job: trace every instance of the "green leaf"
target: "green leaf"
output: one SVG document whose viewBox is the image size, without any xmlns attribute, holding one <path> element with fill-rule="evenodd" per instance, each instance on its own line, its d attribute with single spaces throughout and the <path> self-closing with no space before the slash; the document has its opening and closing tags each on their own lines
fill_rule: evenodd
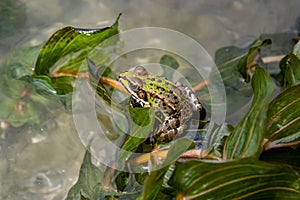
<svg viewBox="0 0 300 200">
<path fill-rule="evenodd" d="M 114 24 L 110 27 L 99 29 L 83 29 L 71 27 L 66 27 L 59 30 L 53 34 L 43 47 L 38 56 L 35 67 L 35 75 L 45 75 L 50 76 L 54 71 L 65 70 L 71 70 L 75 72 L 79 70 L 81 63 L 86 57 L 90 51 L 102 42 L 112 36 L 118 33 L 118 22 L 120 15 L 119 15 Z"/>
<path fill-rule="evenodd" d="M 36 107 L 38 106 L 28 99 L 16 99 L 16 100 L 8 98 L 4 96 L 5 97 L 0 97 L 0 111 L 1 109 L 0 116 L 0 120 L 3 121 L 1 120 L 8 122 L 11 126 L 16 127 L 20 127 L 27 123 L 38 124 L 41 122 L 41 121 L 38 110 L 42 108 Z"/>
<path fill-rule="evenodd" d="M 247 54 L 248 48 L 242 49 L 235 47 L 225 47 L 218 50 L 215 55 L 215 61 L 217 65 L 217 70 L 212 72 L 210 80 L 215 86 L 221 88 L 225 86 L 226 94 L 227 112 L 227 116 L 235 112 L 245 105 L 250 99 L 252 95 L 252 89 L 250 84 L 246 82 L 238 70 L 238 64 L 243 57 Z M 211 100 L 211 96 L 209 96 L 214 94 L 210 94 L 206 96 L 209 103 Z M 218 75 L 220 72 L 222 82 L 216 82 L 219 80 Z M 214 77 L 217 76 L 217 78 Z"/>
<path fill-rule="evenodd" d="M 290 53 L 281 60 L 280 65 L 281 73 L 283 76 L 283 88 L 286 89 L 300 83 L 300 62 L 299 58 L 295 55 L 291 53 Z"/>
<path fill-rule="evenodd" d="M 286 165 L 278 165 L 268 164 L 264 162 L 246 159 L 234 161 L 221 163 L 209 163 L 198 161 L 190 161 L 183 163 L 177 163 L 173 177 L 169 182 L 171 186 L 176 189 L 176 199 L 242 199 L 246 198 L 253 199 L 300 199 L 300 191 L 299 170 Z"/>
<path fill-rule="evenodd" d="M 264 126 L 268 105 L 273 93 L 275 87 L 271 77 L 267 74 L 263 68 L 256 67 L 254 75 L 252 79 L 252 85 L 254 93 L 254 96 L 251 107 L 229 136 L 226 141 L 223 154 L 225 159 L 229 160 L 239 158 L 254 156 L 258 157 L 261 151 L 262 146 L 264 137 Z"/>
<path fill-rule="evenodd" d="M 239 71 L 242 75 L 245 78 L 246 82 L 250 81 L 250 75 L 248 71 L 250 66 L 251 66 L 251 63 L 255 61 L 255 59 L 258 54 L 260 49 L 265 46 L 269 45 L 273 42 L 269 39 L 266 39 L 262 41 L 260 40 L 255 40 L 250 47 L 250 48 L 246 56 L 243 57 L 238 64 L 238 69 Z"/>
<path fill-rule="evenodd" d="M 146 108 L 132 108 L 132 106 L 129 106 L 129 112 L 132 119 L 132 122 L 131 127 L 127 136 L 121 147 L 119 157 L 119 168 L 122 169 L 125 165 L 125 164 L 129 159 L 129 158 L 137 149 L 139 145 L 145 141 L 150 134 L 153 129 L 154 123 L 154 110 L 149 108 L 145 109 Z M 132 169 L 139 168 L 135 163 Z"/>
<path fill-rule="evenodd" d="M 282 32 L 280 33 L 263 34 L 258 38 L 262 41 L 263 41 L 267 39 L 271 39 L 272 43 L 272 44 L 269 45 L 264 47 L 265 48 L 260 49 L 260 56 L 263 57 L 274 56 L 285 55 L 289 53 L 293 50 L 295 44 L 295 40 L 293 40 L 297 37 L 297 33 L 293 32 Z"/>
<path fill-rule="evenodd" d="M 36 57 L 39 50 L 40 46 L 37 46 L 33 47 L 22 47 L 15 50 L 9 54 L 3 63 L 0 68 L 0 81 L 1 93 L 6 95 L 14 99 L 17 99 L 21 97 L 20 94 L 22 90 L 23 90 L 25 86 L 24 82 L 18 80 L 19 78 L 23 76 L 30 75 L 33 73 L 33 68 Z"/>
<path fill-rule="evenodd" d="M 109 67 L 105 67 L 103 66 L 97 67 L 93 61 L 87 58 L 87 62 L 89 71 L 89 82 L 91 85 L 96 91 L 97 95 L 101 98 L 106 102 L 110 104 L 111 102 L 111 97 L 101 80 L 101 76 L 105 76 L 106 77 L 111 74 L 113 74 L 114 75 L 110 68 Z M 114 78 L 116 78 L 115 75 Z"/>
<path fill-rule="evenodd" d="M 163 55 L 160 59 L 159 63 L 162 65 L 170 67 L 168 68 L 165 67 L 163 68 L 163 72 L 162 76 L 168 78 L 166 79 L 172 80 L 172 76 L 174 72 L 175 69 L 176 71 L 179 67 L 179 64 L 176 59 L 169 55 Z"/>
<path fill-rule="evenodd" d="M 137 148 L 138 145 L 148 137 L 150 133 L 153 129 L 154 121 L 154 110 L 149 108 L 132 108 L 130 105 L 129 108 L 130 115 L 133 121 L 130 131 L 126 140 L 123 144 L 121 148 L 124 150 L 128 151 L 132 151 Z"/>
<path fill-rule="evenodd" d="M 283 92 L 272 101 L 269 106 L 265 128 L 265 136 L 268 140 L 265 144 L 264 148 L 267 149 L 277 147 L 286 146 L 290 146 L 300 144 L 300 85 L 299 85 L 289 88 Z"/>
<path fill-rule="evenodd" d="M 80 73 L 87 70 L 86 65 L 81 66 L 88 54 L 93 57 L 97 57 L 97 61 L 101 60 L 102 62 L 109 60 L 109 52 L 106 52 L 106 49 L 113 49 L 108 46 L 115 46 L 117 39 L 109 40 L 115 43 L 107 42 L 107 39 L 117 34 L 118 32 L 118 22 L 120 15 L 119 15 L 114 24 L 110 27 L 99 29 L 83 29 L 71 27 L 66 27 L 57 31 L 50 38 L 42 48 L 38 56 L 35 66 L 33 78 L 35 81 L 30 81 L 27 77 L 23 80 L 29 80 L 31 84 L 37 83 L 36 79 L 42 78 L 42 82 L 46 83 L 45 89 L 48 93 L 50 88 L 55 89 L 55 93 L 59 95 L 67 94 L 73 91 L 73 87 L 77 76 L 80 76 Z M 103 44 L 102 48 L 96 49 L 98 44 Z"/>
<path fill-rule="evenodd" d="M 142 199 L 156 199 L 160 191 L 160 189 L 164 181 L 164 177 L 169 168 L 169 166 L 175 162 L 180 156 L 183 153 L 188 150 L 191 145 L 192 145 L 192 141 L 185 138 L 180 138 L 176 140 L 175 140 L 173 144 L 171 146 L 168 152 L 166 160 L 164 161 L 162 165 L 163 166 L 161 169 L 155 170 L 150 172 L 150 175 L 146 180 L 144 184 L 144 188 L 142 193 L 140 197 Z"/>
<path fill-rule="evenodd" d="M 84 157 L 82 165 L 81 164 L 80 172 L 78 180 L 75 185 L 72 186 L 68 193 L 67 200 L 79 200 L 82 196 L 86 199 L 94 200 L 99 198 L 102 192 L 101 183 L 103 179 L 103 174 L 97 167 L 92 164 L 91 159 L 91 155 L 89 150 L 87 150 Z"/>
<path fill-rule="evenodd" d="M 50 77 L 42 75 L 33 75 L 31 76 L 28 75 L 21 77 L 20 80 L 25 81 L 31 90 L 36 92 L 36 93 L 40 95 L 40 100 L 41 98 L 42 97 L 47 98 L 51 98 L 52 101 L 57 101 L 59 100 L 65 107 L 66 108 L 70 110 L 71 108 L 71 101 L 72 101 L 71 97 L 68 93 L 73 90 L 72 86 L 71 86 L 65 83 L 69 80 L 73 78 L 74 77 L 60 77 L 56 79 L 51 79 Z M 55 83 L 52 82 L 55 81 Z M 34 99 L 37 100 L 39 99 Z"/>
<path fill-rule="evenodd" d="M 226 123 L 224 123 L 219 126 L 218 126 L 211 130 L 211 132 L 206 133 L 205 138 L 204 140 L 208 143 L 204 149 L 210 154 L 221 159 L 222 158 L 222 154 L 225 142 L 227 138 L 231 133 L 233 131 L 233 127 L 230 125 Z M 211 129 L 209 128 L 208 128 L 209 130 Z"/>
</svg>

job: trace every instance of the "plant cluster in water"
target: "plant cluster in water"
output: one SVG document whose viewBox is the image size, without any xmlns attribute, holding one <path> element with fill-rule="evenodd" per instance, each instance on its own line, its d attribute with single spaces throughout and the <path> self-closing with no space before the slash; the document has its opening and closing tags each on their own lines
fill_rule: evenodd
<svg viewBox="0 0 300 200">
<path fill-rule="evenodd" d="M 110 53 L 116 51 L 118 44 L 118 37 L 105 44 L 107 39 L 119 33 L 117 21 L 110 27 L 98 29 L 81 29 L 68 26 L 55 32 L 43 46 L 20 49 L 9 56 L 1 69 L 1 85 L 8 86 L 0 106 L 2 110 L 0 118 L 2 125 L 2 136 L 7 135 L 5 127 L 17 128 L 29 124 L 40 124 L 40 116 L 45 107 L 58 102 L 63 103 L 66 109 L 71 109 L 71 98 L 76 78 L 86 79 L 97 94 L 100 101 L 120 112 L 129 114 L 134 122 L 126 133 L 117 130 L 113 124 L 107 123 L 106 128 L 111 131 L 109 137 L 112 141 L 123 138 L 119 148 L 123 150 L 116 157 L 118 170 L 105 166 L 104 170 L 91 162 L 91 153 L 87 149 L 80 171 L 77 183 L 70 189 L 67 199 L 210 199 L 241 199 L 245 198 L 256 199 L 266 198 L 271 199 L 300 199 L 300 159 L 299 155 L 300 133 L 300 47 L 299 36 L 293 32 L 268 35 L 263 35 L 246 48 L 240 48 L 232 46 L 219 49 L 215 55 L 215 61 L 225 85 L 228 115 L 233 113 L 246 104 L 245 99 L 252 96 L 252 102 L 248 110 L 235 126 L 226 123 L 218 125 L 204 120 L 191 119 L 190 127 L 185 127 L 184 131 L 194 132 L 195 139 L 175 138 L 172 142 L 155 140 L 156 124 L 166 123 L 155 111 L 162 110 L 161 106 L 167 101 L 156 102 L 160 91 L 149 92 L 149 85 L 143 88 L 142 93 L 131 93 L 131 100 L 123 102 L 123 106 L 117 105 L 111 97 L 111 91 L 115 89 L 127 93 L 118 80 L 118 76 L 108 64 L 110 60 Z M 209 116 L 211 106 L 210 97 L 206 87 L 196 87 L 202 84 L 203 80 L 190 80 L 196 96 Z M 161 55 L 160 64 L 166 65 L 175 70 L 180 70 L 181 66 L 172 55 Z M 146 166 L 151 172 L 136 173 L 126 169 L 137 165 Z M 146 85 L 164 81 L 163 76 L 153 81 L 144 80 Z M 97 112 L 100 120 L 110 120 L 103 113 L 106 109 Z M 143 156 L 132 158 L 129 152 L 143 154 Z M 149 103 L 159 108 L 155 110 L 145 104 Z M 215 78 L 212 71 L 211 80 L 205 80 L 208 84 Z M 99 44 L 104 44 L 100 50 L 94 51 Z M 170 92 L 170 88 L 163 88 L 163 85 L 157 85 L 164 90 Z M 158 125 L 161 134 L 164 127 Z M 146 139 L 150 136 L 154 136 L 154 140 Z M 177 118 L 164 115 L 172 120 Z M 180 109 L 174 108 L 177 115 Z M 154 97 L 153 102 L 148 99 Z M 141 75 L 133 78 L 139 79 Z M 170 107 L 178 105 L 174 103 Z M 87 55 L 89 59 L 86 64 Z"/>
</svg>

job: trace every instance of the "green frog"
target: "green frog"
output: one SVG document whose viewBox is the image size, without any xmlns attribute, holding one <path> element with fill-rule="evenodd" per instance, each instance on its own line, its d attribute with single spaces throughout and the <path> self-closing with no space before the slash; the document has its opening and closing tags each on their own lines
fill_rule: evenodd
<svg viewBox="0 0 300 200">
<path fill-rule="evenodd" d="M 200 112 L 203 108 L 195 94 L 191 89 L 179 82 L 172 82 L 163 77 L 149 73 L 143 66 L 137 66 L 131 71 L 122 73 L 118 76 L 121 83 L 131 95 L 131 103 L 135 106 L 144 107 L 142 108 L 152 107 L 163 115 L 163 122 L 159 125 L 157 134 L 155 136 L 158 143 L 164 143 L 172 140 L 176 136 L 182 134 L 187 126 L 186 123 L 192 116 L 194 112 Z"/>
</svg>

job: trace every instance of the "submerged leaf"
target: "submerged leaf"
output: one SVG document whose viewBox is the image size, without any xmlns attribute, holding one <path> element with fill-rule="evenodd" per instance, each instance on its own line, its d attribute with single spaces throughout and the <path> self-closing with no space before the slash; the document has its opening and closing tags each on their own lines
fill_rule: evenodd
<svg viewBox="0 0 300 200">
<path fill-rule="evenodd" d="M 300 199 L 300 191 L 299 170 L 298 170 L 286 165 L 278 165 L 268 164 L 264 162 L 246 159 L 220 163 L 209 163 L 198 161 L 190 161 L 183 163 L 178 163 L 173 176 L 169 183 L 176 189 L 176 199 L 242 199 L 246 198 L 257 199 L 261 199 L 265 198 L 270 199 L 288 199 L 292 198 L 296 199 Z"/>
<path fill-rule="evenodd" d="M 233 131 L 229 136 L 226 141 L 224 148 L 223 155 L 224 159 L 229 160 L 239 158 L 254 156 L 258 157 L 260 153 L 262 147 L 264 136 L 264 126 L 266 114 L 269 102 L 270 101 L 275 87 L 273 82 L 271 78 L 265 71 L 265 70 L 259 67 L 256 67 L 254 75 L 252 79 L 252 85 L 254 93 L 254 97 L 250 109 L 242 119 L 237 125 Z"/>
<path fill-rule="evenodd" d="M 80 169 L 80 172 L 78 180 L 75 185 L 72 186 L 68 193 L 67 200 L 77 200 L 81 199 L 81 197 L 92 200 L 94 199 L 98 199 L 100 196 L 102 188 L 101 187 L 101 183 L 103 178 L 103 174 L 97 167 L 92 164 L 91 159 L 91 154 L 89 150 L 87 150 L 84 157 L 83 162 Z"/>
<path fill-rule="evenodd" d="M 265 136 L 267 140 L 264 146 L 266 150 L 271 148 L 285 146 L 291 146 L 295 145 L 300 144 L 300 85 L 297 85 L 286 90 L 278 96 L 270 103 L 268 111 L 265 129 Z"/>
</svg>

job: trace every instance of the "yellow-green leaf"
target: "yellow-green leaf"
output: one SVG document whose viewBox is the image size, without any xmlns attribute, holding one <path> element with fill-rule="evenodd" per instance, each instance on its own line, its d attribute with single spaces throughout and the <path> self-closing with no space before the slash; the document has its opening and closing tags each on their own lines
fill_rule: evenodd
<svg viewBox="0 0 300 200">
<path fill-rule="evenodd" d="M 265 149 L 268 149 L 276 147 L 289 146 L 300 144 L 300 85 L 297 85 L 286 90 L 274 99 L 270 104 L 267 116 L 266 124 L 265 129 L 266 134 L 265 136 L 268 141 L 265 144 Z"/>
<path fill-rule="evenodd" d="M 169 182 L 172 187 L 176 190 L 176 199 L 247 199 L 300 199 L 300 189 L 299 170 L 286 165 L 276 165 L 265 163 L 265 162 L 246 159 L 239 160 L 221 163 L 209 163 L 198 161 L 190 161 L 183 163 L 178 163 L 173 176 Z"/>
<path fill-rule="evenodd" d="M 240 158 L 254 156 L 258 157 L 261 151 L 263 143 L 264 135 L 264 126 L 268 105 L 270 101 L 275 87 L 271 77 L 267 74 L 263 68 L 256 67 L 254 75 L 252 79 L 252 86 L 254 95 L 251 107 L 245 115 L 237 125 L 227 139 L 224 148 L 223 155 L 224 159 L 230 160 Z"/>
</svg>

